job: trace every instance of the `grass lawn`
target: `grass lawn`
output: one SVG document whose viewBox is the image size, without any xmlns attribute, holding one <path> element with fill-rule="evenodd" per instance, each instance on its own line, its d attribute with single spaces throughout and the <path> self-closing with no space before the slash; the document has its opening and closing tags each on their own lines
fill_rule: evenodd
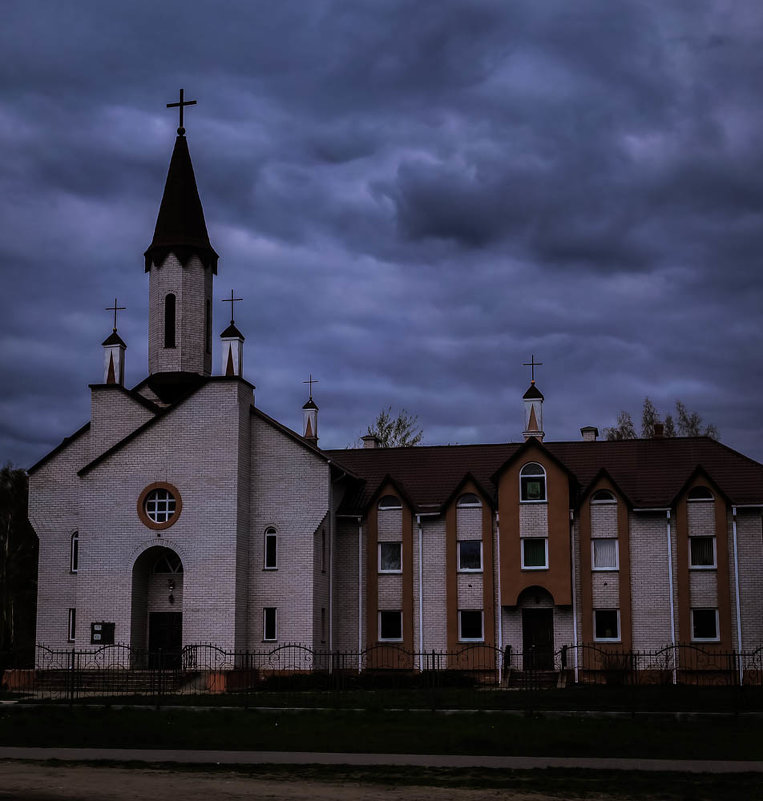
<svg viewBox="0 0 763 801">
<path fill-rule="evenodd" d="M 374 710 L 346 711 L 259 712 L 252 710 L 210 708 L 203 711 L 175 709 L 44 706 L 22 708 L 9 706 L 0 710 L 0 745 L 161 748 L 457 754 L 713 759 L 763 759 L 763 726 L 758 718 L 682 719 L 640 717 L 624 719 L 519 716 L 494 713 L 449 714 Z"/>
</svg>

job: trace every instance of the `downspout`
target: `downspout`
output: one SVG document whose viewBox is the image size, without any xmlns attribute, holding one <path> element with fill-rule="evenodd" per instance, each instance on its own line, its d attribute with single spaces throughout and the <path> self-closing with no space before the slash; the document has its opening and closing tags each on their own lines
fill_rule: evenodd
<svg viewBox="0 0 763 801">
<path fill-rule="evenodd" d="M 328 597 L 328 639 L 329 651 L 333 652 L 333 564 L 333 547 L 335 523 L 334 508 L 334 500 L 333 483 L 329 482 L 329 514 L 328 527 L 329 531 L 328 542 Z M 333 667 L 333 659 L 331 663 Z"/>
<path fill-rule="evenodd" d="M 737 649 L 740 655 L 738 667 L 739 673 L 739 685 L 742 686 L 744 675 L 744 667 L 742 657 L 743 646 L 742 635 L 741 610 L 739 578 L 738 548 L 737 531 L 737 507 L 732 505 L 732 523 L 733 545 L 734 569 L 735 597 L 737 640 Z"/>
<path fill-rule="evenodd" d="M 362 517 L 359 515 L 357 519 L 358 523 L 358 673 L 362 672 L 363 631 L 363 550 L 362 546 L 363 542 L 362 531 Z"/>
<path fill-rule="evenodd" d="M 666 529 L 667 551 L 668 576 L 669 580 L 669 599 L 671 642 L 673 649 L 673 658 L 672 683 L 677 685 L 677 665 L 675 621 L 674 597 L 673 592 L 674 584 L 672 562 L 671 514 L 670 508 L 666 512 Z"/>
<path fill-rule="evenodd" d="M 418 581 L 419 585 L 418 589 L 419 603 L 419 669 L 422 673 L 424 666 L 423 662 L 424 658 L 423 612 L 423 535 L 421 519 L 421 515 L 417 513 L 416 519 L 418 530 Z"/>
<path fill-rule="evenodd" d="M 499 686 L 502 686 L 503 674 L 503 661 L 504 663 L 501 613 L 502 609 L 501 602 L 501 568 L 500 535 L 499 513 L 496 509 L 495 516 L 496 559 L 495 564 L 497 597 L 496 610 L 496 621 L 497 641 L 499 653 L 498 661 L 499 665 L 498 670 Z"/>
<path fill-rule="evenodd" d="M 574 537 L 574 510 L 570 509 L 570 542 L 571 564 L 572 584 L 571 588 L 572 592 L 573 635 L 574 648 L 574 679 L 576 685 L 579 681 L 579 664 L 578 655 L 579 647 L 578 638 L 577 615 L 576 576 L 576 553 Z"/>
</svg>

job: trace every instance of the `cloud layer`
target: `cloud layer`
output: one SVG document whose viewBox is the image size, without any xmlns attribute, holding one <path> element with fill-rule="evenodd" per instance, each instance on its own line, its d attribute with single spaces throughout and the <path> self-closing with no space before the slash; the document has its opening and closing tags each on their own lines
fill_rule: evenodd
<svg viewBox="0 0 763 801">
<path fill-rule="evenodd" d="M 87 0 L 64 6 L 51 0 L 10 4 L 0 34 L 5 67 L 0 74 L 0 383 L 0 458 L 27 467 L 89 417 L 87 383 L 100 380 L 100 343 L 111 327 L 106 308 L 116 295 L 128 309 L 119 320 L 126 343 L 128 382 L 137 383 L 146 372 L 147 286 L 141 257 L 151 238 L 177 122 L 169 103 L 181 85 L 199 104 L 186 111 L 186 128 L 212 244 L 221 256 L 215 298 L 238 292 L 237 324 L 246 336 L 246 376 L 257 385 L 257 405 L 297 429 L 308 373 L 316 375 L 322 446 L 339 448 L 354 440 L 388 404 L 418 414 L 427 443 L 519 440 L 529 355 L 544 363 L 537 380 L 546 397 L 545 428 L 551 439 L 578 439 L 581 425 L 611 426 L 622 407 L 637 413 L 646 394 L 666 413 L 678 397 L 720 428 L 723 442 L 763 459 L 759 419 L 763 228 L 763 167 L 759 86 L 763 65 L 763 18 L 756 3 L 543 2 L 444 0 L 428 2 L 132 2 L 117 9 Z M 225 328 L 227 308 L 217 302 L 216 329 Z"/>
</svg>

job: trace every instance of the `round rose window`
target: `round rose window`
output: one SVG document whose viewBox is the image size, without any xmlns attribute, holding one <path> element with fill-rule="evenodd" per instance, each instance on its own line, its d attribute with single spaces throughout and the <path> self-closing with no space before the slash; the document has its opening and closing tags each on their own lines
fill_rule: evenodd
<svg viewBox="0 0 763 801">
<path fill-rule="evenodd" d="M 178 490 L 170 484 L 159 482 L 151 485 L 142 492 L 138 502 L 138 514 L 143 523 L 150 528 L 157 530 L 166 529 L 175 523 L 182 509 L 182 504 Z"/>
</svg>

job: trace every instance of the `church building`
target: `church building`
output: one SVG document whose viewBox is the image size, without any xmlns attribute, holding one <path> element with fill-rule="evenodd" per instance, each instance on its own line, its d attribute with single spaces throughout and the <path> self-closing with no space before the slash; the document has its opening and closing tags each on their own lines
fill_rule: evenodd
<svg viewBox="0 0 763 801">
<path fill-rule="evenodd" d="M 415 654 L 451 652 L 480 643 L 534 657 L 534 667 L 552 667 L 561 648 L 591 643 L 623 651 L 655 650 L 680 643 L 720 652 L 751 652 L 763 645 L 763 466 L 709 438 L 655 438 L 604 442 L 593 427 L 582 428 L 578 442 L 546 442 L 543 429 L 543 395 L 533 380 L 524 395 L 525 430 L 505 432 L 506 443 L 383 449 L 374 437 L 365 437 L 363 449 L 322 450 L 318 435 L 319 408 L 309 393 L 302 432 L 294 432 L 256 407 L 253 386 L 243 376 L 244 337 L 233 321 L 221 332 L 221 364 L 213 366 L 213 287 L 219 257 L 210 243 L 183 124 L 177 134 L 153 238 L 143 260 L 149 283 L 148 375 L 132 389 L 124 384 L 125 344 L 115 326 L 103 343 L 102 379 L 91 385 L 91 419 L 30 469 L 30 519 L 39 537 L 38 643 L 50 649 L 94 649 L 113 642 L 153 651 L 210 643 L 225 651 L 260 651 L 294 642 L 313 650 L 357 653 L 384 643 Z"/>
</svg>

